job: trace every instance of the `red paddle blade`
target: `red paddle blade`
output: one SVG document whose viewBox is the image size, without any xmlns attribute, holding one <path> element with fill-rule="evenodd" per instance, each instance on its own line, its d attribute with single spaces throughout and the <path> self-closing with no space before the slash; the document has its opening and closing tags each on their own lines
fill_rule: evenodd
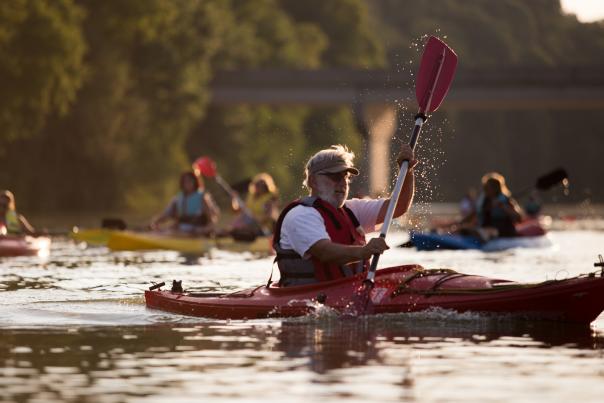
<svg viewBox="0 0 604 403">
<path fill-rule="evenodd" d="M 214 161 L 208 157 L 200 157 L 196 159 L 192 165 L 194 171 L 206 177 L 212 178 L 216 176 L 217 171 L 216 169 L 216 165 Z"/>
<path fill-rule="evenodd" d="M 431 36 L 428 40 L 425 47 L 420 66 L 416 83 L 416 98 L 419 105 L 420 112 L 427 115 L 437 110 L 447 93 L 454 76 L 457 63 L 457 56 L 454 51 L 438 38 Z"/>
</svg>

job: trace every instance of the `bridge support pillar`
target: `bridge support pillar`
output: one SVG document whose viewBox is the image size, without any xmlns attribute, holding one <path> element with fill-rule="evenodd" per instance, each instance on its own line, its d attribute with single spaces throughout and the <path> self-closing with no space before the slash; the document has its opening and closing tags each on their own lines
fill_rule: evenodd
<svg viewBox="0 0 604 403">
<path fill-rule="evenodd" d="M 390 143 L 396 133 L 397 127 L 397 108 L 395 104 L 371 104 L 365 105 L 362 109 L 364 125 L 367 132 L 366 140 L 367 144 L 366 150 L 367 154 L 366 166 L 369 172 L 369 182 L 368 191 L 371 196 L 383 195 L 388 192 L 391 175 L 390 168 Z"/>
</svg>

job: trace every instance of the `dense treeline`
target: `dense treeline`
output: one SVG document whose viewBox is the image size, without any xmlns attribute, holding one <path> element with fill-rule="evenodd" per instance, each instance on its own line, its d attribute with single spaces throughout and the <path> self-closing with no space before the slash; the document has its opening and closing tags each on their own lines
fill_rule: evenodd
<svg viewBox="0 0 604 403">
<path fill-rule="evenodd" d="M 137 209 L 150 212 L 164 203 L 176 186 L 176 177 L 196 157 L 204 153 L 216 158 L 222 175 L 234 183 L 263 169 L 273 173 L 287 197 L 299 193 L 303 160 L 316 148 L 343 141 L 359 152 L 362 140 L 348 106 L 320 109 L 309 107 L 249 107 L 218 108 L 209 104 L 208 83 L 216 70 L 271 67 L 313 69 L 329 67 L 409 69 L 409 60 L 416 60 L 423 34 L 445 35 L 462 57 L 462 67 L 604 65 L 604 27 L 600 24 L 579 24 L 575 17 L 563 15 L 557 0 L 498 0 L 418 0 L 406 2 L 394 0 L 304 0 L 31 0 L 0 1 L 0 186 L 13 189 L 22 208 L 41 211 Z M 574 172 L 588 172 L 603 142 L 595 131 L 598 113 L 585 114 L 578 123 L 575 115 L 540 111 L 536 112 L 448 113 L 446 123 L 428 133 L 422 152 L 434 159 L 425 171 L 429 179 L 440 184 L 433 198 L 457 198 L 462 190 L 485 169 L 500 169 L 520 186 L 522 180 L 550 169 L 561 161 L 577 161 Z M 591 146 L 584 149 L 564 139 L 580 133 Z M 583 187 L 595 186 L 593 170 Z M 499 150 L 490 158 L 482 150 Z M 470 167 L 468 153 L 475 156 Z"/>
<path fill-rule="evenodd" d="M 601 110 L 582 110 L 446 111 L 446 102 L 438 120 L 444 115 L 447 124 L 432 124 L 438 127 L 429 138 L 423 138 L 422 158 L 429 160 L 424 185 L 419 187 L 425 197 L 440 200 L 457 200 L 471 186 L 476 187 L 482 174 L 493 169 L 504 173 L 513 189 L 522 189 L 534 184 L 537 177 L 563 165 L 571 175 L 571 192 L 567 198 L 560 189 L 543 196 L 555 201 L 604 201 L 604 190 L 599 183 L 603 173 L 600 151 L 604 148 L 604 139 L 600 126 Z M 386 47 L 389 64 L 395 68 L 403 68 L 416 54 L 421 35 L 432 34 L 443 35 L 460 56 L 459 70 L 487 68 L 504 70 L 508 67 L 546 68 L 551 69 L 575 66 L 591 66 L 604 71 L 604 23 L 580 24 L 574 15 L 564 15 L 558 0 L 507 0 L 501 1 L 479 0 L 464 1 L 454 0 L 418 0 L 409 8 L 403 8 L 398 0 L 378 0 L 371 3 L 376 16 L 375 28 Z"/>
</svg>

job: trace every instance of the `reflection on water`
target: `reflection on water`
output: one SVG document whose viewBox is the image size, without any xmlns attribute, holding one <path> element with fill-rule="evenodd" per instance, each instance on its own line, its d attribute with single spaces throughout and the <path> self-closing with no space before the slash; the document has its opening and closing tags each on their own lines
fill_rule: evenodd
<svg viewBox="0 0 604 403">
<path fill-rule="evenodd" d="M 145 309 L 141 292 L 153 282 L 182 279 L 185 288 L 209 291 L 229 291 L 267 282 L 272 259 L 217 251 L 192 263 L 173 252 L 111 253 L 105 248 L 84 248 L 65 240 L 55 240 L 49 259 L 21 258 L 0 261 L 0 388 L 4 401 L 198 401 L 203 399 L 213 401 L 383 401 L 601 401 L 604 372 L 604 315 L 589 327 L 485 317 L 472 313 L 458 314 L 440 310 L 406 315 L 385 315 L 359 319 L 341 318 L 329 312 L 289 320 L 219 321 L 186 317 Z M 523 281 L 539 281 L 590 272 L 596 255 L 603 252 L 604 233 L 595 231 L 553 232 L 554 246 L 545 250 L 517 250 L 491 254 L 476 252 L 445 252 L 427 253 L 393 248 L 380 260 L 384 266 L 401 263 L 419 263 L 427 267 L 450 267 L 465 272 Z M 404 234 L 390 238 L 393 245 L 404 240 Z"/>
<path fill-rule="evenodd" d="M 8 275 L 3 277 L 3 281 L 0 285 L 0 290 L 5 291 L 15 291 L 21 289 L 29 288 L 34 289 L 49 289 L 54 288 L 53 282 L 53 278 L 49 276 L 45 277 L 38 277 L 34 279 L 27 278 L 17 275 Z"/>
<path fill-rule="evenodd" d="M 602 350 L 604 338 L 588 327 L 562 326 L 558 324 L 496 321 L 474 318 L 452 318 L 447 323 L 439 319 L 405 315 L 386 315 L 369 319 L 313 318 L 225 323 L 211 322 L 175 326 L 165 325 L 47 329 L 43 333 L 33 330 L 1 330 L 0 361 L 5 398 L 23 401 L 32 399 L 75 401 L 87 398 L 97 401 L 122 401 L 128 397 L 172 398 L 202 396 L 215 399 L 272 400 L 305 401 L 321 398 L 341 398 L 352 401 L 364 399 L 394 401 L 401 399 L 439 400 L 444 388 L 452 401 L 467 398 L 468 390 L 448 387 L 434 388 L 439 382 L 472 383 L 475 376 L 492 379 L 502 378 L 488 388 L 475 384 L 471 394 L 477 399 L 510 394 L 505 384 L 521 382 L 532 387 L 563 375 L 574 387 L 602 380 Z M 559 399 L 573 391 L 558 387 Z M 596 395 L 587 390 L 581 392 L 587 400 Z"/>
</svg>

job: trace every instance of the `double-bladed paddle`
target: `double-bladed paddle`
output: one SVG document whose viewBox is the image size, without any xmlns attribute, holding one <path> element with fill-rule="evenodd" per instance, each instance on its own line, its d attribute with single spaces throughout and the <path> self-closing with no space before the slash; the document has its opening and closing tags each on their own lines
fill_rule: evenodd
<svg viewBox="0 0 604 403">
<path fill-rule="evenodd" d="M 532 186 L 515 193 L 515 197 L 521 197 L 534 190 L 542 191 L 546 191 L 552 188 L 557 185 L 562 184 L 567 187 L 569 178 L 567 173 L 565 169 L 561 168 L 558 168 L 537 178 L 536 183 Z"/>
<path fill-rule="evenodd" d="M 233 198 L 235 199 L 245 217 L 249 220 L 252 225 L 258 226 L 259 230 L 261 228 L 257 221 L 237 192 L 220 176 L 217 170 L 216 163 L 210 158 L 206 156 L 203 156 L 196 159 L 193 164 L 193 168 L 197 173 L 209 178 L 213 178 L 223 189 L 227 193 Z"/>
<path fill-rule="evenodd" d="M 451 48 L 438 38 L 431 36 L 426 43 L 417 76 L 416 87 L 416 99 L 420 108 L 415 118 L 415 124 L 409 144 L 414 150 L 423 125 L 430 114 L 438 109 L 447 93 L 453 79 L 457 63 L 457 56 Z M 391 196 L 380 234 L 380 238 L 385 238 L 389 229 L 393 216 L 409 167 L 409 161 L 402 162 L 395 186 Z M 380 255 L 374 254 L 366 279 L 363 284 L 362 291 L 365 295 L 366 301 L 369 302 L 369 294 L 374 285 L 375 273 Z"/>
<path fill-rule="evenodd" d="M 557 168 L 552 171 L 542 175 L 538 177 L 533 185 L 523 189 L 518 192 L 514 192 L 514 198 L 519 199 L 531 194 L 535 191 L 543 192 L 547 191 L 556 186 L 562 184 L 567 190 L 569 183 L 569 178 L 566 170 L 562 168 Z"/>
</svg>

